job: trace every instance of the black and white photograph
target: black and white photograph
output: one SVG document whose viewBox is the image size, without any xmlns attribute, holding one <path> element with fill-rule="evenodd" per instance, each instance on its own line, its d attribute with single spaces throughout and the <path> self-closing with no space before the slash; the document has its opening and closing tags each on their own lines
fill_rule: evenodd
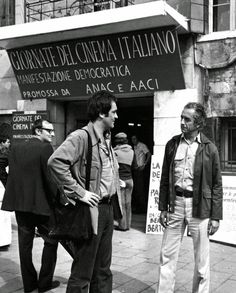
<svg viewBox="0 0 236 293">
<path fill-rule="evenodd" d="M 0 0 L 0 293 L 236 293 L 236 0 Z"/>
</svg>

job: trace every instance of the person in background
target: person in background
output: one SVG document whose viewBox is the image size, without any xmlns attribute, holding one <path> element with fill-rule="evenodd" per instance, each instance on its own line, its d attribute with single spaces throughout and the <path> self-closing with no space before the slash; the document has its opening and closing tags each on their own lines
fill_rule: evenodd
<svg viewBox="0 0 236 293">
<path fill-rule="evenodd" d="M 75 240 L 75 256 L 73 260 L 71 271 L 67 286 L 67 293 L 112 293 L 112 273 L 110 268 L 112 255 L 112 239 L 114 218 L 117 219 L 122 216 L 119 180 L 118 165 L 110 140 L 110 132 L 114 125 L 115 121 L 118 117 L 117 112 L 116 98 L 111 93 L 104 91 L 99 91 L 92 96 L 88 101 L 88 115 L 90 122 L 83 128 L 88 131 L 92 141 L 92 153 L 90 185 L 90 190 L 85 190 L 86 172 L 86 159 L 88 148 L 88 135 L 83 129 L 79 129 L 71 133 L 62 144 L 57 149 L 50 158 L 48 162 L 48 167 L 54 180 L 63 191 L 68 198 L 85 203 L 89 206 L 91 215 L 93 234 L 88 240 L 80 239 L 78 244 Z"/>
<path fill-rule="evenodd" d="M 137 163 L 138 168 L 134 170 L 133 175 L 134 183 L 133 196 L 132 203 L 134 207 L 134 212 L 139 213 L 146 212 L 148 197 L 148 179 L 150 174 L 149 173 L 149 167 L 151 159 L 151 154 L 148 148 L 144 143 L 140 142 L 137 136 L 133 135 L 131 138 Z"/>
<path fill-rule="evenodd" d="M 135 159 L 134 152 L 132 148 L 128 143 L 127 135 L 123 132 L 122 132 L 115 135 L 115 143 L 116 145 L 114 149 L 119 166 L 119 176 L 122 182 L 121 187 L 121 196 L 122 204 L 123 216 L 118 222 L 118 226 L 114 229 L 118 230 L 123 231 L 129 230 L 131 226 L 131 219 L 132 213 L 131 206 L 132 192 L 133 188 L 132 169 L 137 168 L 137 164 Z"/>
<path fill-rule="evenodd" d="M 8 159 L 10 147 L 10 140 L 9 136 L 5 135 L 0 135 L 0 180 L 5 188 L 7 180 L 8 175 L 6 169 L 8 165 Z"/>
<path fill-rule="evenodd" d="M 2 201 L 8 175 L 7 170 L 6 170 L 8 166 L 8 159 L 10 147 L 10 136 L 6 134 L 2 133 L 0 136 L 0 180 L 2 184 L 0 184 L 0 196 L 0 209 L 1 207 Z M 0 251 L 7 251 L 11 243 L 12 237 L 11 217 L 11 213 L 9 212 L 4 211 L 0 210 Z"/>
<path fill-rule="evenodd" d="M 53 200 L 56 196 L 57 188 L 51 181 L 47 168 L 47 163 L 48 159 L 53 152 L 51 143 L 54 135 L 54 129 L 53 124 L 46 120 L 39 119 L 34 122 L 33 129 L 33 137 L 25 141 L 12 144 L 9 159 L 9 173 L 2 205 L 2 209 L 8 211 L 15 211 L 16 219 L 18 227 L 18 236 L 20 263 L 24 289 L 25 292 L 31 292 L 37 289 L 41 293 L 60 286 L 60 281 L 52 281 L 56 263 L 58 242 L 47 237 L 49 230 L 50 217 L 52 212 Z M 44 239 L 44 246 L 42 254 L 41 267 L 38 278 L 32 259 L 32 250 L 36 226 L 41 235 Z"/>
<path fill-rule="evenodd" d="M 160 223 L 165 228 L 163 236 L 162 245 L 160 255 L 160 269 L 159 282 L 157 288 L 157 293 L 169 293 L 174 292 L 176 270 L 179 251 L 184 233 L 187 225 L 193 241 L 195 263 L 192 288 L 192 293 L 209 293 L 210 287 L 210 268 L 209 245 L 209 235 L 213 235 L 219 229 L 219 222 L 222 218 L 222 182 L 219 155 L 216 147 L 201 131 L 205 124 L 206 114 L 203 106 L 198 103 L 188 103 L 184 108 L 181 115 L 181 128 L 182 134 L 173 137 L 166 145 L 160 185 L 159 205 L 160 215 Z"/>
</svg>

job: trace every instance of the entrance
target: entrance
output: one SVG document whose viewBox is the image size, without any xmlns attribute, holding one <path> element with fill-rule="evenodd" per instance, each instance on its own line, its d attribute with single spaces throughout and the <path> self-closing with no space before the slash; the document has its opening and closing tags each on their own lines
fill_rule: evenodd
<svg viewBox="0 0 236 293">
<path fill-rule="evenodd" d="M 154 114 L 153 105 L 153 96 L 149 97 L 122 98 L 118 99 L 118 120 L 116 121 L 114 129 L 112 130 L 113 136 L 119 132 L 124 132 L 128 135 L 129 144 L 131 144 L 131 139 L 132 135 L 136 134 L 140 141 L 147 145 L 151 153 L 153 153 L 153 112 Z"/>
<path fill-rule="evenodd" d="M 149 97 L 120 98 L 118 98 L 118 118 L 112 131 L 112 140 L 115 134 L 119 132 L 124 132 L 128 135 L 129 144 L 131 144 L 131 135 L 136 134 L 140 141 L 147 145 L 151 153 L 153 153 L 153 96 Z M 82 127 L 87 124 L 87 101 L 73 101 L 65 103 L 66 125 L 65 129 L 67 134 L 74 130 Z"/>
</svg>

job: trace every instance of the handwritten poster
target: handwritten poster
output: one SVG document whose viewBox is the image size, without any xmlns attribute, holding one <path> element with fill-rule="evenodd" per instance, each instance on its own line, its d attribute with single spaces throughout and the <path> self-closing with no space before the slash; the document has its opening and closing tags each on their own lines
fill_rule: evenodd
<svg viewBox="0 0 236 293">
<path fill-rule="evenodd" d="M 158 209 L 159 195 L 159 191 L 161 175 L 161 170 L 159 160 L 157 156 L 154 155 L 152 156 L 151 165 L 150 175 L 149 190 L 148 205 L 146 223 L 146 233 L 149 234 L 162 234 L 163 230 L 162 226 L 159 222 L 160 211 Z"/>
<path fill-rule="evenodd" d="M 223 219 L 224 220 L 220 221 L 220 226 L 219 230 L 214 234 L 216 235 L 211 236 L 211 240 L 214 240 L 225 243 L 232 244 L 236 245 L 236 176 L 224 176 L 222 177 L 223 185 Z"/>
<path fill-rule="evenodd" d="M 23 99 L 29 99 L 50 98 L 84 96 L 90 95 L 100 90 L 105 90 L 115 94 L 120 93 L 127 93 L 154 92 L 158 90 L 164 90 L 183 89 L 185 87 L 179 49 L 179 45 L 176 30 L 172 27 L 163 27 L 123 33 L 77 39 L 47 44 L 39 44 L 32 46 L 8 50 L 8 55 L 18 83 Z"/>
</svg>

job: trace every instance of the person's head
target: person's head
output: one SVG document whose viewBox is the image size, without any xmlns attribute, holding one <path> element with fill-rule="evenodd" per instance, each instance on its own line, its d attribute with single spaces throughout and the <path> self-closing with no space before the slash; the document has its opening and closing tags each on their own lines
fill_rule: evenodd
<svg viewBox="0 0 236 293">
<path fill-rule="evenodd" d="M 139 141 L 137 135 L 132 135 L 131 139 L 132 143 L 134 146 L 138 144 Z"/>
<path fill-rule="evenodd" d="M 103 121 L 105 130 L 108 130 L 114 127 L 114 123 L 116 118 L 118 118 L 117 114 L 116 97 L 110 93 L 105 91 L 100 91 L 96 93 L 88 100 L 88 108 L 87 110 L 88 116 L 91 122 L 94 122 L 99 119 Z"/>
<path fill-rule="evenodd" d="M 197 132 L 203 129 L 205 125 L 206 115 L 204 107 L 199 103 L 193 102 L 189 102 L 191 103 L 186 104 L 182 112 L 181 117 L 181 130 L 183 134 L 190 134 L 194 132 Z"/>
<path fill-rule="evenodd" d="M 36 119 L 34 123 L 32 129 L 32 133 L 38 137 L 41 141 L 48 142 L 52 142 L 52 138 L 55 136 L 53 124 L 46 120 L 40 119 Z"/>
<path fill-rule="evenodd" d="M 128 142 L 127 136 L 126 133 L 122 132 L 121 132 L 115 135 L 115 144 L 118 145 L 127 144 Z"/>
<path fill-rule="evenodd" d="M 0 148 L 3 149 L 1 148 L 5 149 L 9 149 L 10 145 L 10 137 L 7 135 L 0 135 Z"/>
</svg>

